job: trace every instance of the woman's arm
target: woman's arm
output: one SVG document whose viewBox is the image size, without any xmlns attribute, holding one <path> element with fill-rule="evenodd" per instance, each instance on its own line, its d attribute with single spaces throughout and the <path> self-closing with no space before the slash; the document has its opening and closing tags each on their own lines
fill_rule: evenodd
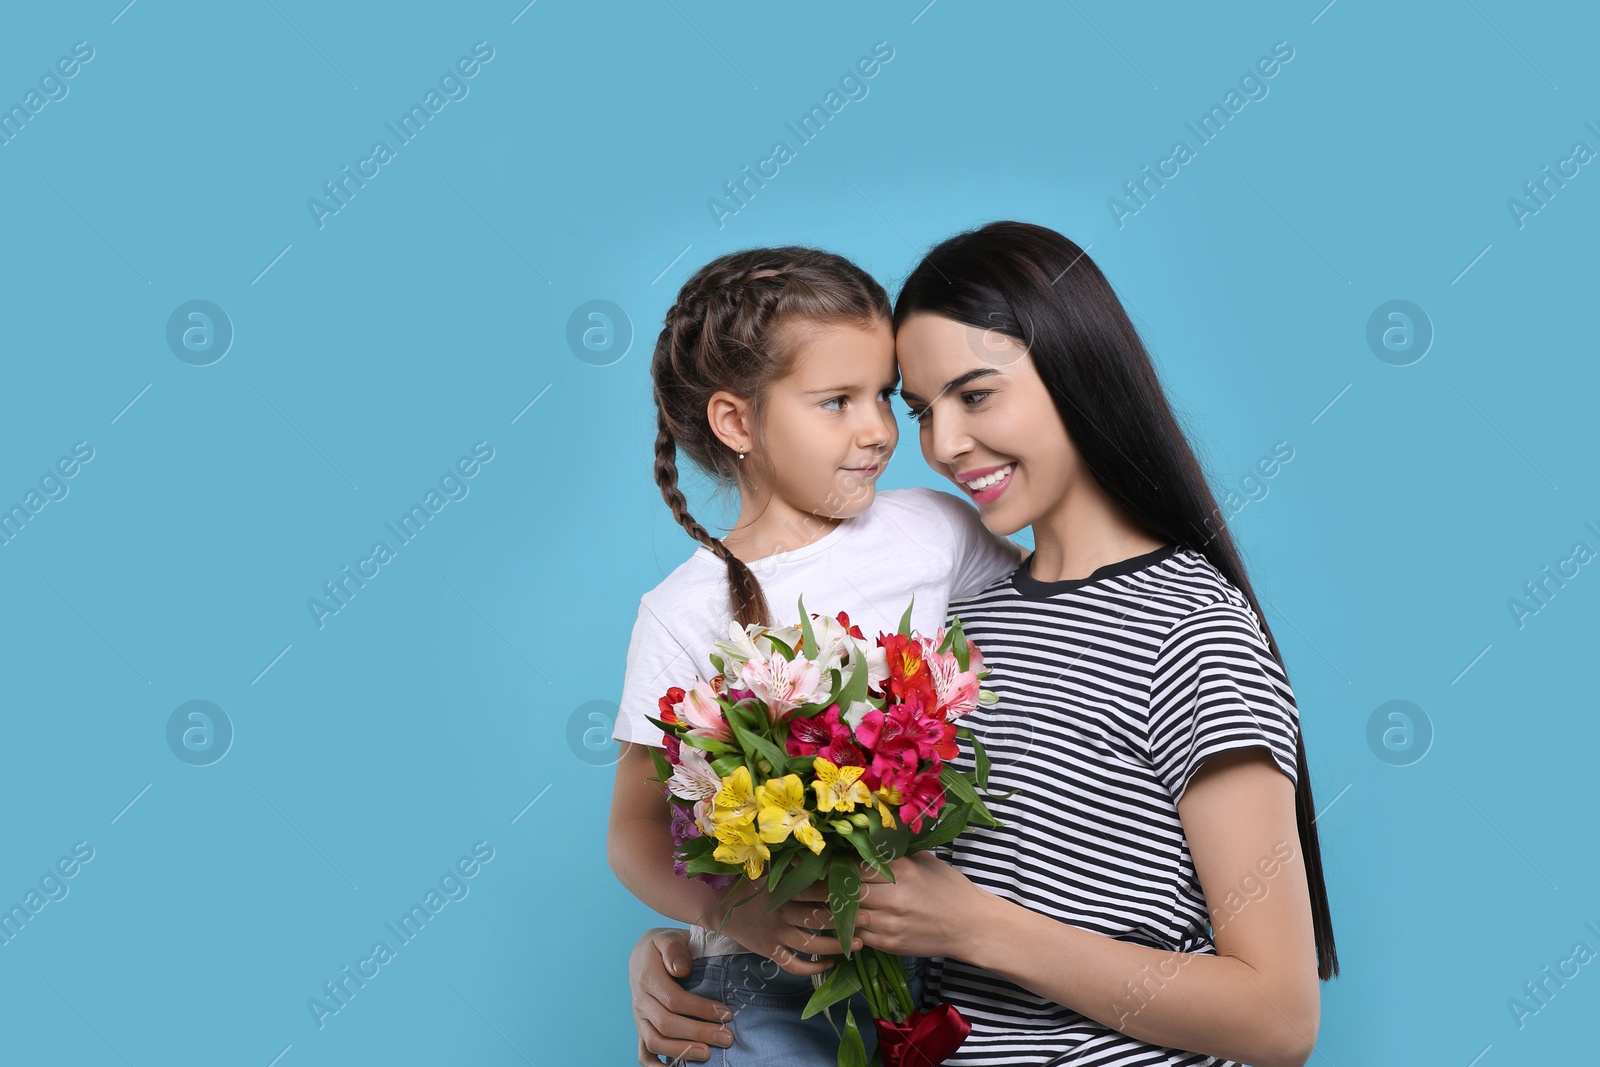
<svg viewBox="0 0 1600 1067">
<path fill-rule="evenodd" d="M 894 861 L 895 884 L 867 870 L 856 930 L 861 941 L 883 950 L 928 956 L 947 955 L 973 964 L 1132 1037 L 1157 1045 L 1198 1052 L 1264 1067 L 1301 1067 L 1313 1051 L 1319 1022 L 1319 990 L 1309 896 L 1294 811 L 1294 786 L 1260 747 L 1222 753 L 1207 760 L 1194 775 L 1177 806 L 1212 919 L 1217 956 L 1156 950 L 1074 927 L 982 889 L 955 868 L 925 852 Z M 789 905 L 791 921 L 815 921 L 817 904 L 827 896 L 807 891 Z"/>
<path fill-rule="evenodd" d="M 673 976 L 689 974 L 692 963 L 686 934 L 681 928 L 662 927 L 645 931 L 630 956 L 629 977 L 635 1022 L 639 1038 L 638 1062 L 645 1067 L 659 1067 L 658 1054 L 673 1057 L 674 1064 L 689 1060 L 702 1062 L 710 1058 L 710 1046 L 731 1047 L 732 1032 L 717 1023 L 732 1020 L 732 1011 L 722 1002 L 689 992 Z"/>
</svg>

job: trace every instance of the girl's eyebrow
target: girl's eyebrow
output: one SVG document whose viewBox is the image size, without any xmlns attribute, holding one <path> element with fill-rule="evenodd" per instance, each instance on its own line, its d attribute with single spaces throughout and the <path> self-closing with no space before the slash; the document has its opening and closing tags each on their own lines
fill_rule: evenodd
<svg viewBox="0 0 1600 1067">
<path fill-rule="evenodd" d="M 940 391 L 941 396 L 950 391 L 959 388 L 972 381 L 990 376 L 1000 375 L 1000 370 L 990 367 L 972 369 L 971 370 L 949 381 Z M 924 399 L 916 394 L 901 389 L 901 395 L 903 400 L 920 402 Z"/>
<path fill-rule="evenodd" d="M 806 390 L 803 395 L 850 393 L 856 386 L 848 384 L 815 389 Z M 898 373 L 895 373 L 884 387 L 891 390 L 897 388 L 900 379 Z"/>
</svg>

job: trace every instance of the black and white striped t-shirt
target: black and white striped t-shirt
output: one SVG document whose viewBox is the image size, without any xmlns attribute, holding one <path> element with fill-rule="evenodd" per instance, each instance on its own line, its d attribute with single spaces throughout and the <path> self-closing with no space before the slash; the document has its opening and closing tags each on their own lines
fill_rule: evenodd
<svg viewBox="0 0 1600 1067">
<path fill-rule="evenodd" d="M 1084 579 L 1044 582 L 1034 579 L 1026 562 L 1001 582 L 948 605 L 984 656 L 999 703 L 977 710 L 965 719 L 992 759 L 989 790 L 1012 796 L 985 800 L 1002 827 L 972 826 L 950 846 L 949 860 L 985 889 L 1065 923 L 1130 942 L 1170 950 L 1215 955 L 1205 902 L 1175 805 L 1201 762 L 1225 750 L 1264 745 L 1282 772 L 1295 781 L 1297 710 L 1286 676 L 1272 657 L 1249 602 L 1203 555 L 1185 546 L 1169 546 L 1103 567 Z M 931 961 L 924 1006 L 951 1001 L 973 1025 L 971 1034 L 949 1065 L 1218 1065 L 1232 1062 L 1141 1042 L 970 964 L 950 957 Z M 974 770 L 970 744 L 952 765 L 962 771 Z"/>
</svg>

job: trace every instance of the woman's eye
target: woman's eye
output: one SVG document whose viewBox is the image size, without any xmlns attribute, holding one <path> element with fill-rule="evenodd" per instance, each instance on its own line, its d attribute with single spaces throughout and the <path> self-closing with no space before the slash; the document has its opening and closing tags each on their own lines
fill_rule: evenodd
<svg viewBox="0 0 1600 1067">
<path fill-rule="evenodd" d="M 973 406 L 977 402 L 981 402 L 981 400 L 989 395 L 991 391 L 972 391 L 963 394 L 963 398 L 969 402 L 967 406 Z"/>
<path fill-rule="evenodd" d="M 920 425 L 922 421 L 922 417 L 926 409 L 912 409 L 908 408 L 907 415 L 912 421 Z"/>
</svg>

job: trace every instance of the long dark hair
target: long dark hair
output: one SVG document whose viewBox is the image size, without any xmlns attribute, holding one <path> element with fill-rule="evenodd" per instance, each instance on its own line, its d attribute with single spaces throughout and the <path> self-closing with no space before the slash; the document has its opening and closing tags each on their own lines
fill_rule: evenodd
<svg viewBox="0 0 1600 1067">
<path fill-rule="evenodd" d="M 1046 227 L 1015 221 L 997 221 L 947 239 L 928 253 L 908 277 L 897 299 L 892 320 L 896 331 L 912 313 L 926 312 L 1015 338 L 1026 346 L 1077 451 L 1103 490 L 1152 536 L 1194 547 L 1241 592 L 1255 611 L 1272 656 L 1283 666 L 1282 656 L 1200 466 L 1171 409 L 1145 347 L 1119 299 L 1095 263 L 1073 241 Z M 1328 980 L 1339 971 L 1315 819 L 1316 815 L 1303 740 L 1296 730 L 1296 807 L 1299 836 L 1307 873 L 1320 980 Z"/>
<path fill-rule="evenodd" d="M 742 460 L 717 437 L 708 423 L 708 401 L 722 389 L 749 402 L 758 445 L 765 397 L 773 382 L 787 373 L 794 357 L 793 327 L 805 323 L 850 323 L 869 326 L 890 316 L 889 298 L 882 285 L 853 263 L 837 254 L 796 245 L 731 252 L 707 263 L 686 280 L 667 314 L 654 348 L 651 369 L 657 413 L 654 477 L 677 523 L 727 564 L 732 612 L 740 625 L 771 624 L 765 594 L 750 568 L 691 516 L 679 484 L 676 454 L 680 450 L 722 487 L 770 484 L 775 462 L 763 446 Z"/>
</svg>

